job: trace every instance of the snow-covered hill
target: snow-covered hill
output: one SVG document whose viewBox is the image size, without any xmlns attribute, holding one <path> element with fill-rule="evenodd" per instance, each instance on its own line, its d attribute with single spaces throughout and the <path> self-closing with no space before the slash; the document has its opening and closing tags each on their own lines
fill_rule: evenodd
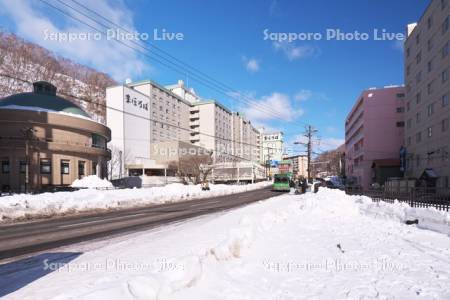
<svg viewBox="0 0 450 300">
<path fill-rule="evenodd" d="M 23 40 L 13 34 L 0 31 L 0 98 L 17 93 L 32 91 L 32 82 L 42 80 L 49 81 L 57 87 L 60 95 L 72 101 L 82 107 L 98 122 L 105 123 L 106 113 L 105 105 L 106 103 L 105 95 L 107 87 L 115 84 L 115 81 L 105 74 L 58 56 L 51 52 L 37 45 Z"/>
</svg>

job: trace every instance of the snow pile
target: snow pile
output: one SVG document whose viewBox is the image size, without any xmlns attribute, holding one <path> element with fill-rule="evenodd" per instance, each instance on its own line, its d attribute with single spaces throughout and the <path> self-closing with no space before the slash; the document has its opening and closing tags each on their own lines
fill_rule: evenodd
<svg viewBox="0 0 450 300">
<path fill-rule="evenodd" d="M 113 186 L 111 182 L 110 182 L 106 179 L 100 179 L 98 176 L 94 175 L 89 175 L 91 176 L 86 176 L 81 179 L 77 179 L 72 183 L 71 187 L 78 188 L 113 188 Z"/>
<path fill-rule="evenodd" d="M 428 229 L 447 234 L 450 234 L 450 213 L 448 212 L 438 210 L 432 207 L 426 208 L 414 208 L 404 202 L 395 201 L 393 204 L 385 202 L 372 202 L 370 198 L 366 197 L 358 197 L 356 201 L 360 204 L 360 208 L 362 212 L 376 218 L 392 219 L 404 223 L 407 221 L 412 221 L 417 220 L 418 222 L 417 226 L 424 229 Z"/>
<path fill-rule="evenodd" d="M 12 299 L 171 299 L 342 299 L 367 299 L 371 298 L 392 299 L 402 298 L 449 299 L 448 281 L 450 277 L 450 240 L 448 236 L 401 223 L 403 210 L 396 205 L 379 209 L 379 214 L 375 217 L 376 206 L 370 206 L 368 198 L 345 195 L 342 191 L 323 189 L 316 194 L 285 195 L 262 201 L 225 213 L 215 214 L 154 230 L 130 235 L 109 240 L 100 247 L 101 241 L 95 242 L 89 246 L 75 245 L 64 250 L 85 253 L 68 263 L 69 267 L 51 272 L 7 296 Z M 23 266 L 18 266 L 18 271 L 6 274 L 20 278 L 28 275 Z M 31 265 L 29 273 L 40 267 Z M 139 266 L 153 266 L 143 269 Z"/>
<path fill-rule="evenodd" d="M 202 191 L 200 185 L 195 185 L 171 184 L 161 187 L 156 187 L 137 189 L 103 190 L 91 189 L 84 189 L 72 192 L 45 193 L 36 195 L 20 194 L 2 197 L 0 203 L 0 222 L 4 221 L 27 218 L 31 218 L 49 216 L 87 211 L 92 210 L 102 210 L 145 206 L 151 204 L 159 204 L 219 196 L 249 191 L 259 189 L 270 185 L 270 182 L 260 182 L 255 184 L 243 185 L 210 185 L 210 191 Z M 91 187 L 100 185 L 98 179 L 85 178 L 82 181 L 82 187 Z M 101 185 L 109 186 L 109 182 L 101 182 Z M 72 186 L 79 186 L 76 180 Z"/>
</svg>

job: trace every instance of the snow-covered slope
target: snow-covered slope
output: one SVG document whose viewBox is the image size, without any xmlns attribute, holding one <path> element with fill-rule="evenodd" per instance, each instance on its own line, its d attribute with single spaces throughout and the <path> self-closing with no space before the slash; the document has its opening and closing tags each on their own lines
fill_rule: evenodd
<svg viewBox="0 0 450 300">
<path fill-rule="evenodd" d="M 221 214 L 216 214 L 155 230 L 91 244 L 72 246 L 59 252 L 85 252 L 67 264 L 58 265 L 58 260 L 26 267 L 30 268 L 49 267 L 54 271 L 7 296 L 11 299 L 121 299 L 374 299 L 450 299 L 450 239 L 448 235 L 403 224 L 397 217 L 392 217 L 382 208 L 374 219 L 375 205 L 369 208 L 363 198 L 347 196 L 339 191 L 323 189 L 318 194 L 294 195 L 284 195 Z M 17 272 L 11 271 L 4 279 L 8 282 L 34 274 L 32 269 L 18 265 Z M 394 205 L 391 210 L 401 209 Z"/>
</svg>

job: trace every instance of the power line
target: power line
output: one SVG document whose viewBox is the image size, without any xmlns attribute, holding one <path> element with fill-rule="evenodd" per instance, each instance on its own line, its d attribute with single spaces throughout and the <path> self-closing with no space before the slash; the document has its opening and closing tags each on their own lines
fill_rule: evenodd
<svg viewBox="0 0 450 300">
<path fill-rule="evenodd" d="M 211 89 L 235 100 L 244 102 L 248 105 L 251 105 L 263 113 L 273 116 L 278 119 L 285 121 L 285 118 L 273 112 L 272 108 L 260 103 L 258 103 L 252 99 L 245 97 L 239 92 L 232 89 L 228 91 L 219 85 L 209 80 L 205 81 L 205 79 L 189 71 L 194 80 Z M 117 39 L 113 39 L 128 48 L 132 49 L 170 69 L 182 75 L 186 75 L 186 73 L 178 70 L 180 66 L 161 56 L 153 52 L 152 53 L 160 58 L 158 59 L 149 55 L 141 50 L 135 48 Z M 59 8 L 49 3 L 45 0 L 39 0 L 42 2 L 63 14 L 81 23 L 98 32 L 105 34 L 105 32 L 87 23 Z M 59 0 L 56 1 L 71 9 L 107 29 L 109 27 L 95 19 L 94 19 L 70 5 Z M 103 17 L 101 17 L 110 23 L 116 25 L 126 32 L 130 32 L 119 25 Z M 149 51 L 148 47 L 145 47 L 140 43 L 131 40 L 132 43 Z M 237 98 L 231 95 L 230 92 L 241 96 L 241 98 Z M 161 58 L 172 65 L 165 63 L 160 60 Z M 175 64 L 175 67 L 170 66 Z M 186 70 L 186 68 L 180 67 L 182 68 Z M 93 12 L 91 9 L 88 10 Z"/>
<path fill-rule="evenodd" d="M 250 143 L 242 142 L 217 136 L 202 132 L 183 127 L 175 125 L 155 119 L 142 116 L 128 112 L 122 111 L 118 109 L 109 106 L 105 104 L 93 102 L 92 100 L 82 97 L 77 96 L 59 91 L 58 93 L 64 96 L 74 98 L 85 102 L 94 104 L 102 107 L 111 109 L 119 112 L 125 114 L 129 115 L 149 121 L 155 122 L 161 124 L 168 125 L 166 126 L 175 128 L 187 131 L 190 133 L 198 133 L 202 135 L 220 140 L 242 145 L 246 145 L 252 147 L 256 147 L 259 145 Z M 0 73 L 0 77 L 1 76 L 9 78 L 30 84 L 33 84 L 30 81 L 19 78 L 12 76 L 6 74 Z M 246 158 L 237 156 L 229 153 L 225 153 L 225 154 L 246 160 L 252 161 Z M 190 143 L 190 140 L 186 141 L 175 139 L 171 139 L 170 137 L 166 137 L 170 140 L 176 141 L 180 141 Z M 135 140 L 141 140 L 148 141 L 148 139 L 132 139 Z M 276 149 L 278 148 L 266 147 L 264 148 L 269 149 Z"/>
</svg>

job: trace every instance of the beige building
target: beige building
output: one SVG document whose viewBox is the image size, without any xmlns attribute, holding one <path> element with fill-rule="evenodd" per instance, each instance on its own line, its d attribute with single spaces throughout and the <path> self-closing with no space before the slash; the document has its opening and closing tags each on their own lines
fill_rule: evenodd
<svg viewBox="0 0 450 300">
<path fill-rule="evenodd" d="M 294 156 L 290 156 L 283 158 L 286 160 L 290 160 L 292 161 L 293 169 L 293 175 L 298 178 L 303 177 L 303 178 L 307 178 L 308 174 L 307 170 L 308 168 L 308 160 L 306 155 L 296 155 Z"/>
<path fill-rule="evenodd" d="M 450 166 L 449 154 L 450 140 L 450 107 L 449 103 L 450 91 L 449 69 L 450 65 L 450 4 L 448 0 L 433 0 L 417 23 L 408 25 L 408 36 L 404 46 L 406 96 L 407 100 L 405 118 L 406 125 L 405 130 L 405 143 L 407 151 L 405 177 L 428 179 L 429 184 L 449 188 Z"/>
<path fill-rule="evenodd" d="M 247 161 L 258 162 L 260 159 L 260 134 L 258 130 L 254 128 L 250 121 L 238 112 L 233 113 L 232 124 L 232 138 L 233 142 L 232 146 L 233 156 L 240 157 Z"/>
<path fill-rule="evenodd" d="M 92 120 L 82 109 L 66 99 L 56 96 L 56 87 L 46 82 L 37 82 L 33 84 L 34 91 L 30 93 L 23 93 L 10 96 L 0 100 L 0 158 L 1 162 L 0 179 L 0 189 L 17 192 L 51 190 L 58 186 L 68 186 L 75 180 L 90 175 L 97 175 L 105 178 L 107 170 L 106 165 L 110 157 L 110 153 L 105 146 L 112 136 L 109 128 Z"/>
<path fill-rule="evenodd" d="M 191 109 L 190 119 L 191 135 L 190 141 L 194 145 L 202 147 L 213 152 L 213 157 L 215 162 L 221 162 L 229 160 L 231 151 L 231 125 L 232 113 L 226 107 L 215 101 L 209 100 L 194 103 Z"/>
</svg>

